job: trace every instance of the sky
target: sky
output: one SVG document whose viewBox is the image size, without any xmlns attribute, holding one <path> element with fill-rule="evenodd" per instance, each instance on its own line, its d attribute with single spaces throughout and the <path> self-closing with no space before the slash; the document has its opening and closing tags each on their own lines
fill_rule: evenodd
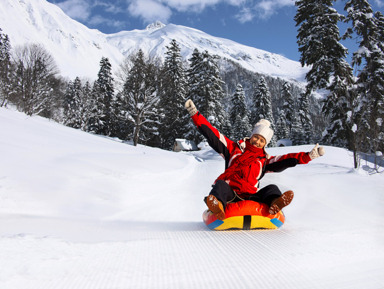
<svg viewBox="0 0 384 289">
<path fill-rule="evenodd" d="M 290 59 L 299 61 L 300 57 L 296 41 L 297 31 L 294 19 L 296 12 L 295 1 L 291 0 L 47 0 L 57 5 L 69 16 L 90 28 L 95 28 L 106 34 L 116 33 L 125 30 L 144 29 L 149 24 L 158 20 L 166 24 L 172 23 L 198 29 L 213 36 L 229 39 L 242 44 L 282 55 Z M 384 0 L 371 0 L 370 2 L 374 11 L 380 11 L 384 14 Z M 338 0 L 335 6 L 339 13 L 343 13 L 344 1 Z M 342 43 L 353 52 L 356 47 L 354 41 Z M 340 31 L 344 32 L 345 28 L 340 26 Z"/>
</svg>

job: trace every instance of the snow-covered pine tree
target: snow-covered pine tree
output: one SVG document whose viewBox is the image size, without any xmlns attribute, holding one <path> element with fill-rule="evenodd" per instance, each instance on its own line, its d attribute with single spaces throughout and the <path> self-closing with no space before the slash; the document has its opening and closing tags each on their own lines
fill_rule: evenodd
<svg viewBox="0 0 384 289">
<path fill-rule="evenodd" d="M 200 77 L 199 67 L 202 60 L 202 56 L 198 49 L 195 48 L 189 61 L 189 68 L 187 71 L 187 77 L 188 87 L 187 98 L 193 100 L 198 106 L 201 101 L 203 93 L 203 89 L 200 84 L 200 80 L 201 76 Z M 197 143 L 202 140 L 201 134 L 195 128 L 190 131 L 192 135 L 191 134 L 192 139 Z M 198 107 L 199 111 L 201 109 Z"/>
<path fill-rule="evenodd" d="M 184 105 L 187 94 L 187 82 L 186 73 L 180 52 L 180 48 L 175 39 L 173 39 L 167 49 L 164 65 L 161 78 L 161 85 L 159 93 L 160 97 L 161 117 L 162 115 L 160 133 L 162 144 L 162 148 L 167 149 L 172 149 L 176 138 L 187 138 L 187 134 L 191 131 L 192 127 L 188 115 L 185 110 Z"/>
<path fill-rule="evenodd" d="M 299 117 L 295 117 L 294 121 L 293 122 L 291 132 L 291 136 L 292 144 L 295 145 L 299 145 L 303 143 L 304 136 L 304 132 L 301 121 L 300 121 Z"/>
<path fill-rule="evenodd" d="M 254 85 L 254 91 L 252 97 L 253 108 L 252 110 L 250 122 L 252 126 L 257 123 L 261 119 L 266 119 L 271 122 L 271 127 L 274 131 L 275 125 L 272 109 L 272 104 L 271 95 L 264 77 L 261 77 L 257 85 Z M 276 136 L 274 135 L 270 143 L 270 146 L 274 146 L 276 142 Z"/>
<path fill-rule="evenodd" d="M 98 73 L 98 77 L 94 83 L 92 90 L 90 104 L 91 105 L 90 116 L 87 126 L 87 130 L 97 134 L 105 135 L 110 137 L 112 130 L 113 120 L 112 107 L 111 107 L 114 95 L 113 79 L 112 74 L 112 70 L 111 65 L 108 58 L 102 57 L 100 64 L 100 69 Z"/>
<path fill-rule="evenodd" d="M 99 98 L 102 102 L 101 106 L 102 110 L 102 120 L 104 125 L 102 129 L 101 134 L 106 135 L 110 135 L 112 130 L 113 123 L 114 123 L 112 111 L 112 104 L 114 96 L 114 89 L 113 82 L 114 80 L 112 76 L 112 68 L 108 58 L 102 57 L 100 64 L 100 68 L 96 82 L 98 83 L 97 87 L 98 87 Z"/>
<path fill-rule="evenodd" d="M 159 97 L 156 92 L 158 79 L 159 77 L 158 66 L 149 60 L 145 59 L 143 51 L 139 50 L 136 54 L 131 57 L 132 66 L 127 75 L 122 93 L 125 99 L 128 121 L 132 122 L 133 130 L 133 143 L 135 146 L 140 143 L 144 144 L 151 140 L 154 140 L 158 135 L 159 117 L 159 108 L 158 110 Z"/>
<path fill-rule="evenodd" d="M 199 100 L 202 99 L 203 92 L 203 88 L 200 85 L 201 77 L 200 72 L 198 69 L 200 68 L 200 64 L 202 61 L 202 56 L 198 49 L 195 48 L 190 59 L 189 60 L 189 69 L 187 70 L 188 92 L 188 98 L 192 99 L 195 103 L 201 102 L 203 102 Z"/>
<path fill-rule="evenodd" d="M 277 140 L 284 139 L 288 139 L 290 135 L 290 130 L 287 125 L 288 122 L 286 118 L 286 114 L 284 110 L 282 110 L 278 109 L 278 118 L 276 122 L 275 129 L 276 129 L 275 133 L 276 137 Z M 293 123 L 291 122 L 290 122 L 291 124 Z"/>
<path fill-rule="evenodd" d="M 201 113 L 206 116 L 211 123 L 219 130 L 224 132 L 223 129 L 228 126 L 225 124 L 226 120 L 226 114 L 223 108 L 222 101 L 224 97 L 224 92 L 222 87 L 223 83 L 221 79 L 218 66 L 215 58 L 206 51 L 201 54 L 195 49 L 190 60 L 190 68 L 188 72 L 188 83 L 189 89 L 188 98 L 192 99 Z M 203 139 L 200 134 L 195 134 L 195 142 L 199 142 Z"/>
<path fill-rule="evenodd" d="M 281 114 L 284 114 L 286 122 L 285 128 L 286 127 L 288 132 L 288 135 L 285 136 L 285 138 L 290 136 L 291 131 L 293 122 L 296 109 L 295 105 L 295 101 L 291 92 L 291 86 L 289 83 L 285 81 L 281 92 L 281 98 L 283 103 L 279 118 L 281 118 L 281 120 L 283 120 Z"/>
<path fill-rule="evenodd" d="M 374 50 L 378 52 L 382 51 L 381 52 L 380 57 L 374 58 L 380 62 L 376 62 L 377 66 L 376 72 L 374 77 L 378 83 L 377 88 L 380 88 L 375 92 L 379 92 L 378 93 L 375 98 L 376 99 L 376 103 L 375 107 L 377 111 L 377 115 L 375 120 L 377 125 L 378 133 L 376 133 L 378 146 L 377 150 L 384 152 L 384 82 L 384 67 L 383 69 L 384 62 L 383 57 L 384 59 L 384 15 L 378 11 L 374 14 L 377 27 L 376 33 L 377 33 L 378 46 L 380 49 L 380 51 Z"/>
<path fill-rule="evenodd" d="M 343 18 L 332 6 L 333 0 L 326 0 L 312 1 L 300 0 L 295 3 L 298 8 L 295 18 L 296 26 L 299 26 L 297 38 L 301 55 L 301 64 L 311 66 L 310 70 L 306 76 L 308 82 L 306 93 L 308 96 L 314 89 L 328 89 L 331 93 L 325 100 L 323 108 L 323 112 L 330 122 L 324 136 L 324 141 L 329 140 L 332 144 L 337 145 L 343 143 L 349 146 L 354 142 L 348 131 L 351 131 L 350 119 L 347 113 L 353 111 L 354 102 L 353 95 L 349 90 L 353 85 L 352 69 L 346 61 L 346 57 L 347 49 L 339 42 L 341 38 L 339 33 L 338 22 Z"/>
<path fill-rule="evenodd" d="M 82 92 L 82 86 L 80 78 L 76 77 L 74 81 L 69 81 L 66 91 L 65 95 L 64 104 L 64 125 L 75 128 L 81 128 L 82 115 L 81 114 L 83 110 L 82 105 L 83 107 L 82 100 L 83 99 Z"/>
<path fill-rule="evenodd" d="M 328 88 L 330 78 L 335 74 L 334 63 L 335 60 L 345 56 L 346 52 L 346 48 L 339 43 L 340 38 L 338 24 L 342 16 L 332 7 L 333 0 L 322 0 L 316 1 L 298 0 L 295 4 L 298 8 L 295 16 L 296 26 L 299 26 L 297 40 L 301 54 L 300 59 L 302 66 L 307 65 L 312 67 L 306 75 L 307 83 L 307 93 L 309 93 L 314 89 Z"/>
<path fill-rule="evenodd" d="M 232 126 L 232 132 L 231 136 L 233 140 L 238 140 L 249 136 L 251 132 L 251 127 L 248 115 L 248 111 L 245 102 L 245 94 L 242 85 L 238 84 L 235 92 L 232 98 L 232 106 L 230 114 L 230 119 Z"/>
<path fill-rule="evenodd" d="M 384 116 L 384 47 L 383 41 L 384 29 L 383 15 L 379 12 L 374 14 L 371 5 L 366 0 L 350 0 L 345 4 L 345 9 L 348 13 L 346 21 L 352 23 L 352 27 L 348 29 L 345 37 L 350 37 L 354 32 L 358 37 L 359 48 L 353 55 L 352 64 L 357 67 L 359 72 L 357 76 L 357 98 L 361 101 L 357 115 L 361 116 L 360 125 L 356 122 L 357 132 L 365 136 L 365 139 L 362 139 L 362 143 L 358 144 L 358 148 L 362 148 L 366 151 L 373 152 L 384 149 L 382 136 L 384 135 L 384 126 L 383 122 Z"/>
<path fill-rule="evenodd" d="M 93 84 L 89 100 L 87 105 L 88 107 L 88 117 L 85 131 L 91 132 L 97 134 L 102 134 L 104 130 L 105 124 L 103 121 L 104 117 L 104 113 L 102 97 L 100 93 L 100 89 L 96 80 Z"/>
<path fill-rule="evenodd" d="M 127 110 L 127 105 L 126 100 L 127 100 L 124 96 L 122 92 L 118 92 L 113 103 L 112 108 L 114 116 L 114 121 L 112 135 L 114 137 L 116 137 L 122 140 L 129 140 L 130 137 L 133 130 L 133 126 L 131 122 L 127 121 L 127 116 L 128 118 L 129 113 Z"/>
<path fill-rule="evenodd" d="M 324 114 L 328 119 L 329 124 L 323 134 L 322 142 L 342 147 L 346 147 L 354 151 L 356 151 L 355 137 L 356 129 L 353 129 L 353 123 L 355 123 L 357 118 L 356 113 L 357 101 L 353 90 L 354 88 L 352 74 L 352 69 L 348 63 L 344 62 L 344 67 L 340 65 L 340 72 L 338 72 L 338 76 L 334 77 L 332 82 L 329 87 L 330 93 L 324 101 L 323 108 L 322 110 Z"/>
<path fill-rule="evenodd" d="M 86 81 L 82 88 L 82 98 L 81 103 L 82 101 L 81 121 L 81 129 L 85 131 L 87 130 L 87 125 L 90 118 L 90 113 L 92 109 L 93 105 L 92 104 L 92 87 L 89 81 Z"/>
<path fill-rule="evenodd" d="M 303 92 L 298 100 L 299 104 L 298 117 L 301 123 L 301 124 L 303 131 L 302 137 L 303 137 L 300 144 L 308 144 L 312 142 L 313 134 L 313 126 L 311 116 L 309 110 L 309 103 L 308 94 Z"/>
<path fill-rule="evenodd" d="M 0 107 L 6 106 L 9 98 L 10 93 L 12 88 L 11 83 L 12 83 L 11 78 L 12 71 L 11 70 L 11 59 L 10 55 L 11 47 L 9 39 L 7 35 L 3 33 L 0 27 Z"/>
<path fill-rule="evenodd" d="M 70 120 L 72 101 L 72 96 L 75 94 L 73 93 L 74 87 L 73 82 L 71 79 L 67 84 L 64 96 L 63 105 L 63 112 L 64 116 L 63 119 L 63 123 L 64 125 L 68 125 L 69 122 L 70 124 Z"/>
</svg>

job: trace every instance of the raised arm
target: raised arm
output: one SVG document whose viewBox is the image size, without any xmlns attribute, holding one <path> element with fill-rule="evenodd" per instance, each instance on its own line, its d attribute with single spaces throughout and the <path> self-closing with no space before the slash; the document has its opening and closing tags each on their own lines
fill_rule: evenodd
<svg viewBox="0 0 384 289">
<path fill-rule="evenodd" d="M 267 161 L 266 165 L 265 172 L 280 172 L 290 167 L 294 167 L 298 164 L 306 164 L 310 161 L 325 154 L 325 149 L 317 144 L 310 152 L 291 153 L 284 155 L 270 157 Z"/>
<path fill-rule="evenodd" d="M 229 161 L 231 153 L 236 147 L 238 144 L 231 140 L 220 132 L 214 127 L 210 124 L 208 120 L 199 112 L 192 101 L 193 100 L 186 100 L 185 107 L 188 111 L 194 123 L 199 131 L 207 140 L 209 144 L 215 151 L 223 156 L 226 161 L 226 168 Z"/>
</svg>

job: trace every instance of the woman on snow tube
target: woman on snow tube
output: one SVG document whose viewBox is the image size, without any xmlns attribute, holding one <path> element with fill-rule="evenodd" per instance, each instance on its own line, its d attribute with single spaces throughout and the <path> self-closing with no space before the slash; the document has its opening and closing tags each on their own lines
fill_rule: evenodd
<svg viewBox="0 0 384 289">
<path fill-rule="evenodd" d="M 185 106 L 198 130 L 203 134 L 212 148 L 224 157 L 225 161 L 225 171 L 217 178 L 209 195 L 205 198 L 205 202 L 209 210 L 218 220 L 222 220 L 227 217 L 225 212 L 227 204 L 234 203 L 241 201 L 251 201 L 260 203 L 267 206 L 269 215 L 276 215 L 281 209 L 290 204 L 293 198 L 294 194 L 291 190 L 282 193 L 276 185 L 269 185 L 259 190 L 259 180 L 263 177 L 265 173 L 274 172 L 281 172 L 287 168 L 296 166 L 298 164 L 306 164 L 310 161 L 324 154 L 324 148 L 317 145 L 309 152 L 292 153 L 278 156 L 270 156 L 266 153 L 265 148 L 271 140 L 273 135 L 273 131 L 268 120 L 262 119 L 255 125 L 250 137 L 234 142 L 214 128 L 197 110 L 194 104 L 191 100 L 187 100 Z"/>
</svg>

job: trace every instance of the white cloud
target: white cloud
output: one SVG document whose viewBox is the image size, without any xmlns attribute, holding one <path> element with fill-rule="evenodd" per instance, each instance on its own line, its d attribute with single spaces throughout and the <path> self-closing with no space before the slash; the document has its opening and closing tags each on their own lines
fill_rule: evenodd
<svg viewBox="0 0 384 289">
<path fill-rule="evenodd" d="M 290 6 L 294 6 L 294 0 L 125 0 L 129 3 L 128 11 L 132 16 L 141 18 L 148 23 L 158 20 L 167 23 L 173 12 L 185 12 L 202 13 L 206 8 L 221 4 L 226 4 L 234 7 L 234 16 L 239 22 L 244 23 L 251 21 L 256 18 L 267 19 L 277 12 L 281 9 Z M 378 2 L 383 0 L 374 0 Z"/>
<path fill-rule="evenodd" d="M 115 14 L 120 13 L 122 9 L 121 8 L 114 0 L 114 2 L 103 0 L 96 0 L 93 6 L 98 6 L 102 7 L 103 10 L 110 13 Z"/>
<path fill-rule="evenodd" d="M 128 9 L 130 13 L 134 16 L 138 16 L 149 21 L 157 20 L 152 15 L 158 14 L 164 16 L 162 17 L 168 19 L 172 14 L 172 10 L 180 12 L 187 12 L 200 13 L 208 7 L 214 6 L 220 3 L 225 3 L 234 6 L 239 6 L 249 0 L 126 0 L 130 3 Z"/>
<path fill-rule="evenodd" d="M 159 0 L 165 5 L 170 7 L 171 8 L 181 12 L 191 11 L 197 13 L 202 12 L 206 7 L 213 6 L 217 4 L 223 0 Z"/>
<path fill-rule="evenodd" d="M 384 1 L 380 0 L 374 0 L 374 3 L 380 8 L 384 6 Z"/>
<path fill-rule="evenodd" d="M 129 5 L 128 10 L 130 14 L 137 17 L 141 17 L 145 22 L 149 23 L 154 21 L 159 20 L 166 23 L 172 14 L 172 12 L 170 8 L 157 1 L 153 0 L 133 0 Z"/>
<path fill-rule="evenodd" d="M 85 21 L 89 19 L 91 11 L 91 6 L 87 1 L 83 0 L 66 0 L 66 1 L 55 4 L 57 5 L 69 16 L 74 19 L 82 21 Z"/>
<path fill-rule="evenodd" d="M 123 28 L 125 25 L 126 24 L 122 21 L 114 20 L 113 18 L 109 18 L 103 17 L 99 15 L 94 15 L 96 16 L 92 16 L 89 20 L 88 23 L 95 26 L 101 25 L 106 25 L 110 27 L 121 28 Z"/>
<path fill-rule="evenodd" d="M 257 2 L 254 9 L 257 14 L 258 12 L 258 16 L 263 19 L 267 19 L 271 17 L 274 14 L 279 12 L 277 11 L 288 6 L 294 6 L 295 4 L 293 0 L 262 0 Z"/>
<path fill-rule="evenodd" d="M 255 16 L 254 10 L 253 12 L 252 9 L 245 7 L 243 7 L 235 16 L 236 19 L 241 23 L 245 23 L 251 21 L 252 21 Z"/>
<path fill-rule="evenodd" d="M 246 3 L 248 1 L 244 0 L 226 0 L 224 1 L 233 6 L 240 6 Z"/>
</svg>

